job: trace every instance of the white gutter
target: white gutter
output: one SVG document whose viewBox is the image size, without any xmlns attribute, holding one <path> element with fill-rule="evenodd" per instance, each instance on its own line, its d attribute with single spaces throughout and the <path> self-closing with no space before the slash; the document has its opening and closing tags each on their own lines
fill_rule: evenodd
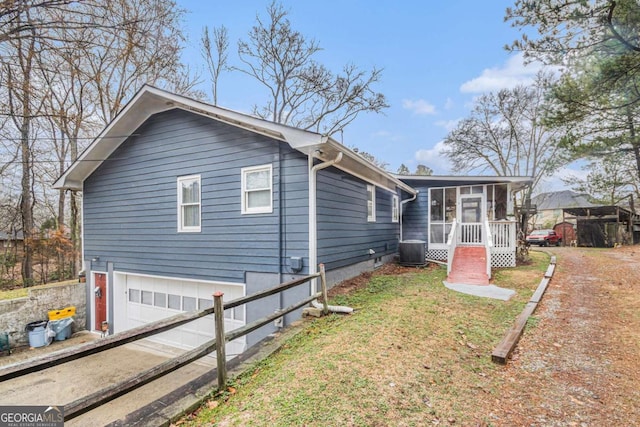
<svg viewBox="0 0 640 427">
<path fill-rule="evenodd" d="M 315 153 L 309 154 L 308 158 L 309 170 L 309 258 L 309 275 L 317 273 L 317 199 L 316 195 L 317 181 L 317 171 L 334 165 L 342 160 L 343 153 L 339 151 L 335 159 L 323 162 L 314 166 L 313 163 Z M 310 295 L 316 294 L 317 282 L 314 278 L 310 285 Z"/>
<path fill-rule="evenodd" d="M 403 206 L 407 203 L 415 200 L 416 199 L 419 192 L 417 190 L 416 193 L 411 198 L 404 200 L 401 201 L 400 206 L 400 242 L 404 241 L 403 240 L 403 219 L 402 221 L 403 215 Z"/>
</svg>

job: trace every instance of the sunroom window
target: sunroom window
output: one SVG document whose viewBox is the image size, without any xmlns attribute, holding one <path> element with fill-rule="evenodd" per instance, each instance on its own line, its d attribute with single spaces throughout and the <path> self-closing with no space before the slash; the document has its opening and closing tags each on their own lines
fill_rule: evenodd
<svg viewBox="0 0 640 427">
<path fill-rule="evenodd" d="M 450 231 L 452 223 L 456 215 L 456 203 L 457 199 L 456 188 L 434 188 L 430 189 L 430 225 L 429 242 L 445 244 Z"/>
</svg>

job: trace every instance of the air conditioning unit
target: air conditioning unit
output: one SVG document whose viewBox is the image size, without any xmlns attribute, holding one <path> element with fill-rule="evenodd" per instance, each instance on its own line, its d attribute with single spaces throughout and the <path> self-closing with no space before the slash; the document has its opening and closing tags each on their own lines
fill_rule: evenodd
<svg viewBox="0 0 640 427">
<path fill-rule="evenodd" d="M 421 240 L 408 240 L 404 241 L 401 241 L 399 245 L 399 261 L 401 265 L 410 266 L 421 266 L 426 264 L 426 242 Z"/>
</svg>

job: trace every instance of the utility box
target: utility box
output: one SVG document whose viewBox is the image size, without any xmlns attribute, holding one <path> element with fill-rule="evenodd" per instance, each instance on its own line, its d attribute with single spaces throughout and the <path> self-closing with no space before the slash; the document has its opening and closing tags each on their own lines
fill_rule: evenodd
<svg viewBox="0 0 640 427">
<path fill-rule="evenodd" d="M 292 271 L 297 273 L 298 272 L 302 270 L 303 266 L 303 262 L 301 257 L 291 257 L 290 260 L 290 264 Z"/>
</svg>

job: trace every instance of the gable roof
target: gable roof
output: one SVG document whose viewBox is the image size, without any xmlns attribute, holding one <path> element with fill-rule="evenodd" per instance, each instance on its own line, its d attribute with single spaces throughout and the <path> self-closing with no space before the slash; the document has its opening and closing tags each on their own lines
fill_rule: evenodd
<svg viewBox="0 0 640 427">
<path fill-rule="evenodd" d="M 537 210 L 551 210 L 575 207 L 589 207 L 596 206 L 589 201 L 586 196 L 569 190 L 564 190 L 562 191 L 543 193 L 532 197 L 532 203 L 537 205 Z"/>
<path fill-rule="evenodd" d="M 333 160 L 342 152 L 342 158 L 335 167 L 375 185 L 393 192 L 398 187 L 411 194 L 416 194 L 416 190 L 387 172 L 369 162 L 353 151 L 328 136 L 261 119 L 245 114 L 165 91 L 145 84 L 132 99 L 100 133 L 70 167 L 54 182 L 53 187 L 59 189 L 81 190 L 84 181 L 140 126 L 152 115 L 173 109 L 180 109 L 204 116 L 230 125 L 264 135 L 286 143 L 303 154 L 310 155 L 323 161 Z"/>
</svg>

